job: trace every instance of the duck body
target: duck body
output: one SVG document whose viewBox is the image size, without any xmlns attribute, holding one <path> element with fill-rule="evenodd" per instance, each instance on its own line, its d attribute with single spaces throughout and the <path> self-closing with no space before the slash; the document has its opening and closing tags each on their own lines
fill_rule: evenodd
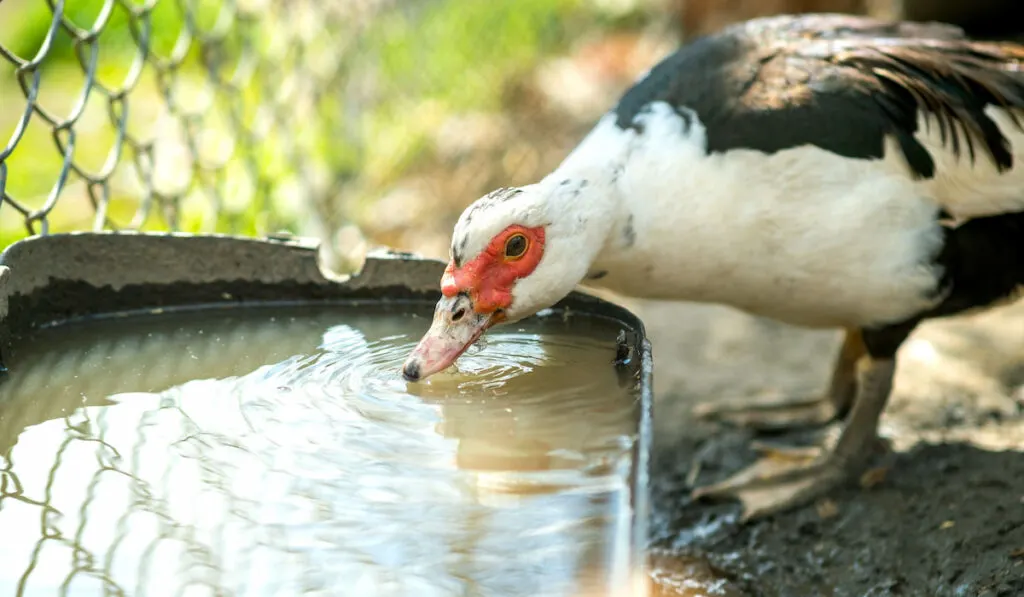
<svg viewBox="0 0 1024 597">
<path fill-rule="evenodd" d="M 676 132 L 659 139 L 639 138 L 633 159 L 627 162 L 618 185 L 628 212 L 592 267 L 592 279 L 584 282 L 638 298 L 722 303 L 761 316 L 809 327 L 854 327 L 897 321 L 940 301 L 941 268 L 933 262 L 942 243 L 937 204 L 900 175 L 878 175 L 886 164 L 837 156 L 815 148 L 794 148 L 771 155 L 741 150 L 719 155 L 703 153 L 700 124 L 694 119 L 688 135 Z M 677 116 L 666 109 L 655 109 L 650 131 L 679 124 Z M 668 168 L 671 156 L 688 155 L 686 170 Z"/>
<path fill-rule="evenodd" d="M 553 177 L 580 175 L 617 145 L 621 163 L 600 165 L 618 169 L 614 187 L 622 206 L 616 215 L 618 234 L 610 236 L 584 283 L 643 298 L 724 303 L 751 313 L 809 327 L 868 327 L 898 322 L 939 306 L 948 291 L 943 249 L 953 225 L 975 218 L 1024 211 L 1024 132 L 1014 119 L 1024 119 L 1024 52 L 1014 45 L 980 44 L 955 36 L 956 29 L 912 24 L 890 25 L 852 17 L 775 17 L 746 23 L 684 48 L 655 67 L 600 122 Z M 922 71 L 948 62 L 943 71 L 930 74 L 943 101 L 962 103 L 961 118 L 979 123 L 970 134 L 962 123 L 922 109 L 885 77 L 866 71 L 867 60 L 896 69 Z M 989 104 L 972 95 L 972 85 L 953 85 L 956 76 L 983 82 L 993 74 L 1006 95 Z M 939 39 L 909 37 L 928 32 Z"/>
<path fill-rule="evenodd" d="M 695 497 L 739 497 L 747 519 L 803 504 L 863 469 L 892 386 L 898 349 L 921 321 L 991 306 L 1015 297 L 1024 280 L 1024 45 L 968 40 L 959 29 L 947 25 L 881 21 L 843 15 L 799 15 L 750 20 L 684 46 L 642 76 L 554 171 L 533 185 L 496 191 L 475 202 L 459 217 L 433 323 L 402 369 L 406 378 L 416 382 L 449 365 L 488 328 L 525 317 L 557 302 L 580 283 L 640 298 L 718 303 L 798 326 L 843 328 L 846 335 L 823 398 L 766 405 L 711 404 L 701 416 L 772 430 L 846 420 L 837 445 L 808 460 L 799 454 L 773 455 L 722 482 L 695 490 Z"/>
</svg>

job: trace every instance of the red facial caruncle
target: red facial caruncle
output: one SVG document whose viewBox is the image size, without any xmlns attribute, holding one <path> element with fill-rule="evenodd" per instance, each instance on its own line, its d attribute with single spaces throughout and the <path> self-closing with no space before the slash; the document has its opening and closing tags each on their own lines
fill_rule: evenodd
<svg viewBox="0 0 1024 597">
<path fill-rule="evenodd" d="M 472 301 L 474 311 L 479 314 L 494 313 L 508 308 L 512 301 L 512 287 L 516 280 L 527 276 L 535 270 L 543 255 L 545 232 L 543 227 L 527 228 L 520 225 L 512 225 L 493 237 L 485 249 L 470 261 L 457 267 L 454 260 L 448 264 L 441 281 L 441 290 L 445 297 L 453 297 L 461 292 L 467 293 Z"/>
</svg>

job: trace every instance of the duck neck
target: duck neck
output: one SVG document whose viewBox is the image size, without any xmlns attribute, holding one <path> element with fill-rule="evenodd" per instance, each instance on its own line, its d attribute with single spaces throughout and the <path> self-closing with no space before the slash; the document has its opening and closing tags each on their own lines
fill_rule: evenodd
<svg viewBox="0 0 1024 597">
<path fill-rule="evenodd" d="M 615 230 L 622 227 L 625 214 L 619 182 L 629 151 L 629 136 L 615 125 L 613 120 L 605 117 L 591 132 L 565 159 L 554 171 L 538 184 L 550 188 L 548 210 L 557 226 L 561 237 L 572 240 L 576 254 L 585 265 L 580 277 L 584 276 L 599 254 L 607 248 Z"/>
</svg>

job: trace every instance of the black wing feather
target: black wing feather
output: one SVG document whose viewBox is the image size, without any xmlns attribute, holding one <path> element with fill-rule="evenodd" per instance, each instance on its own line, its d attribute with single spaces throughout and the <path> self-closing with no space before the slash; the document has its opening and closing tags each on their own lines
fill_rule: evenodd
<svg viewBox="0 0 1024 597">
<path fill-rule="evenodd" d="M 1001 171 L 1014 166 L 1011 145 L 985 110 L 990 106 L 1024 111 L 1024 45 L 971 41 L 956 27 L 937 24 L 888 22 L 846 15 L 802 15 L 760 19 L 733 26 L 719 34 L 694 41 L 659 63 L 646 78 L 625 93 L 616 108 L 618 126 L 629 128 L 646 105 L 656 101 L 695 111 L 707 130 L 708 152 L 747 148 L 770 152 L 803 145 L 814 145 L 847 157 L 875 159 L 883 157 L 885 138 L 895 137 L 914 177 L 934 177 L 935 163 L 928 151 L 915 137 L 920 112 L 935 115 L 943 145 L 959 158 L 965 152 L 973 162 L 982 149 Z M 1019 115 L 1009 112 L 1020 129 Z"/>
</svg>

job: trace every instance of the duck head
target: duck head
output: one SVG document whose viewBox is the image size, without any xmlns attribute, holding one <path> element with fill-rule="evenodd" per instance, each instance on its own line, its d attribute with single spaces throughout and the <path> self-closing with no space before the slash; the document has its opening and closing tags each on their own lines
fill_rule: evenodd
<svg viewBox="0 0 1024 597">
<path fill-rule="evenodd" d="M 407 381 L 419 381 L 450 366 L 489 329 L 497 325 L 515 322 L 553 305 L 570 293 L 586 274 L 612 226 L 612 215 L 595 196 L 601 196 L 585 178 L 548 178 L 539 183 L 523 187 L 498 189 L 477 200 L 462 213 L 454 228 L 449 261 L 441 280 L 442 297 L 437 304 L 431 326 L 405 362 L 402 372 Z"/>
</svg>

